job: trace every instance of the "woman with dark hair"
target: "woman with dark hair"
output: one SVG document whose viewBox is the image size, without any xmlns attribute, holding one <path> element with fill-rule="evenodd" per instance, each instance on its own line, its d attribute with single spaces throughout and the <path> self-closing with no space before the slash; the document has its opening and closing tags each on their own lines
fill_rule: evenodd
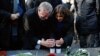
<svg viewBox="0 0 100 56">
<path fill-rule="evenodd" d="M 73 31 L 74 33 L 73 28 L 74 30 L 73 26 L 74 22 L 73 24 L 74 20 L 73 22 L 73 17 L 70 11 L 64 4 L 61 4 L 57 6 L 54 11 L 54 17 L 55 21 L 54 19 L 55 25 L 54 37 L 56 40 L 56 45 L 59 45 L 63 47 L 70 46 L 72 42 L 73 36 Z M 66 46 L 63 46 L 64 45 Z"/>
</svg>

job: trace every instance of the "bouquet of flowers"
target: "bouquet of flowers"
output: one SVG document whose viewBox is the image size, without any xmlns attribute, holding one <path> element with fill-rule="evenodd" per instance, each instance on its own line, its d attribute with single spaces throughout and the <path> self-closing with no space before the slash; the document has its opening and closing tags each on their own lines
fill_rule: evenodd
<svg viewBox="0 0 100 56">
<path fill-rule="evenodd" d="M 77 49 L 79 50 L 75 50 L 77 51 L 70 55 L 71 56 L 90 56 L 90 53 L 85 49 Z"/>
</svg>

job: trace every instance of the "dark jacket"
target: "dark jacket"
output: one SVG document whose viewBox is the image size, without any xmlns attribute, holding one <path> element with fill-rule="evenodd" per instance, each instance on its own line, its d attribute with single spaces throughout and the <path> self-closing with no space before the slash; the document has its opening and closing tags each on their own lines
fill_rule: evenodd
<svg viewBox="0 0 100 56">
<path fill-rule="evenodd" d="M 96 33 L 97 31 L 97 23 L 96 10 L 96 0 L 80 0 L 82 1 L 78 0 L 75 0 L 75 3 L 76 7 L 75 5 L 76 11 L 78 14 L 77 19 L 77 23 L 76 21 L 77 25 L 76 23 L 77 29 L 79 34 L 85 34 Z"/>
<path fill-rule="evenodd" d="M 13 0 L 0 0 L 0 47 L 1 49 L 10 49 L 10 42 L 11 42 L 10 40 L 12 40 L 10 38 L 11 37 L 11 31 L 10 30 L 12 29 L 10 28 L 12 22 L 15 22 L 11 20 L 10 16 L 11 17 L 11 14 L 13 13 Z M 24 0 L 19 0 L 20 3 L 22 3 L 20 4 L 23 9 L 23 11 L 25 11 L 25 8 L 24 8 L 24 2 L 23 2 Z M 22 21 L 21 21 L 22 19 L 18 19 L 18 23 L 20 25 L 19 27 L 22 28 L 20 27 L 22 23 Z M 21 24 L 20 23 L 21 23 Z M 19 28 L 18 28 L 19 29 Z"/>
<path fill-rule="evenodd" d="M 33 9 L 28 10 L 25 14 L 28 20 L 29 28 L 29 29 L 26 34 L 25 46 L 26 45 L 28 46 L 24 48 L 27 49 L 35 49 L 33 48 L 37 45 L 37 41 L 42 39 L 42 38 L 46 39 L 50 38 L 50 34 L 53 32 L 51 31 L 52 25 L 50 21 L 51 21 L 51 19 L 49 16 L 48 20 L 44 20 L 44 21 L 40 19 L 37 13 L 37 8 L 33 8 Z M 26 43 L 27 41 L 28 45 Z"/>
<path fill-rule="evenodd" d="M 54 38 L 57 40 L 61 38 L 62 37 L 64 41 L 64 45 L 63 43 L 62 47 L 66 48 L 64 47 L 71 46 L 72 41 L 74 36 L 74 22 L 73 15 L 69 15 L 71 16 L 66 16 L 62 22 L 58 22 L 56 18 L 54 16 L 55 21 L 54 19 L 54 26 L 55 24 L 54 28 L 55 26 L 54 30 L 55 28 L 54 33 Z"/>
</svg>

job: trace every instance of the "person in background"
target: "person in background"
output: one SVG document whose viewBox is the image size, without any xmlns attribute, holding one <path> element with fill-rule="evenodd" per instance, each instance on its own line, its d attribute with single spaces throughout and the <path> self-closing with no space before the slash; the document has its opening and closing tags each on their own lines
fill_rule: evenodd
<svg viewBox="0 0 100 56">
<path fill-rule="evenodd" d="M 0 46 L 1 50 L 8 50 L 21 49 L 22 48 L 21 44 L 22 46 L 21 42 L 22 43 L 21 39 L 23 34 L 22 19 L 21 17 L 23 16 L 25 9 L 24 4 L 24 0 L 0 0 Z"/>
<path fill-rule="evenodd" d="M 97 30 L 97 22 L 96 9 L 96 0 L 75 0 L 75 4 L 74 2 L 75 6 L 76 10 L 75 8 L 77 16 L 76 17 L 76 27 L 78 35 L 80 42 L 80 47 L 84 48 L 93 47 L 97 47 L 97 43 L 96 42 L 98 41 L 97 37 L 98 39 Z"/>
<path fill-rule="evenodd" d="M 66 48 L 67 46 L 71 46 L 74 34 L 74 18 L 71 12 L 70 13 L 70 9 L 68 7 L 67 8 L 65 4 L 60 4 L 58 5 L 57 5 L 55 9 L 53 14 L 54 16 L 54 22 L 55 28 L 53 37 L 54 37 L 56 45 L 60 45 L 62 47 Z"/>
<path fill-rule="evenodd" d="M 71 12 L 74 10 L 74 0 L 62 0 L 62 4 L 66 4 L 68 8 L 69 8 Z"/>
<path fill-rule="evenodd" d="M 38 47 L 39 48 L 38 46 L 40 46 L 40 48 L 48 48 L 54 46 L 54 39 L 50 39 L 51 35 L 53 30 L 52 31 L 52 27 L 51 18 L 52 20 L 51 16 L 53 9 L 52 5 L 50 3 L 46 2 L 44 2 L 40 3 L 40 4 L 36 9 L 36 7 L 27 11 L 25 14 L 27 19 L 28 19 L 29 30 L 26 32 L 26 36 L 24 41 L 25 45 L 24 43 L 24 49 L 33 49 Z"/>
<path fill-rule="evenodd" d="M 35 0 L 25 0 L 25 4 L 26 10 L 33 8 L 34 8 L 34 4 Z"/>
</svg>

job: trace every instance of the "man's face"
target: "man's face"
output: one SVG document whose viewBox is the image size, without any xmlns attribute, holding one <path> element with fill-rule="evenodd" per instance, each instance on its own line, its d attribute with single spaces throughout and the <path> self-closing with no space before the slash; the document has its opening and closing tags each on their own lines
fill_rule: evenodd
<svg viewBox="0 0 100 56">
<path fill-rule="evenodd" d="M 39 9 L 41 8 L 38 8 L 38 15 L 41 20 L 47 20 L 49 16 L 49 14 L 48 10 L 47 10 L 43 8 Z"/>
</svg>

